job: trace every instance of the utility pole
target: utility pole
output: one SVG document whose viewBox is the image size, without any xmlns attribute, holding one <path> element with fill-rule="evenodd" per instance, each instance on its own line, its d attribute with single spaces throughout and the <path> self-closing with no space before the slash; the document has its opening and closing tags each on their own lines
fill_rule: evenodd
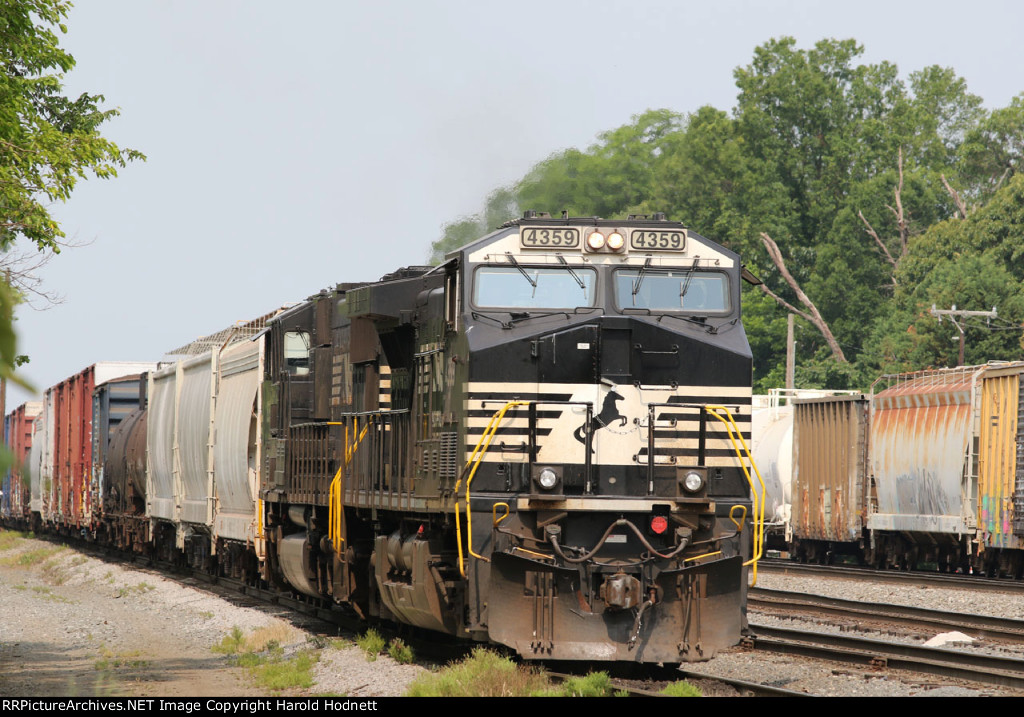
<svg viewBox="0 0 1024 717">
<path fill-rule="evenodd" d="M 795 388 L 795 351 L 794 328 L 794 313 L 788 313 L 787 318 L 787 344 L 785 382 L 785 388 L 790 389 Z"/>
<path fill-rule="evenodd" d="M 943 316 L 947 316 L 959 332 L 959 343 L 958 366 L 964 365 L 965 357 L 965 328 L 963 324 L 957 322 L 957 317 L 963 319 L 969 317 L 978 317 L 985 318 L 986 322 L 991 319 L 997 318 L 997 311 L 995 306 L 991 311 L 976 311 L 958 310 L 955 304 L 948 310 L 938 310 L 934 303 L 929 313 L 939 319 L 940 324 Z"/>
</svg>

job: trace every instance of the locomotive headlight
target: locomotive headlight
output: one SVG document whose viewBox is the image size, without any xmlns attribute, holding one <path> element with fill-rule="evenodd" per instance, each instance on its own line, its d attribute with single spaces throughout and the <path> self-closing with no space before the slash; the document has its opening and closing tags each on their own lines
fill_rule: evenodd
<svg viewBox="0 0 1024 717">
<path fill-rule="evenodd" d="M 699 472 L 691 471 L 686 473 L 683 479 L 683 487 L 687 492 L 696 493 L 702 489 L 704 484 L 704 478 Z"/>
<path fill-rule="evenodd" d="M 538 482 L 541 487 L 546 490 L 550 490 L 556 486 L 558 482 L 558 477 L 556 473 L 549 468 L 545 468 L 540 473 L 538 477 Z"/>
<path fill-rule="evenodd" d="M 598 231 L 595 230 L 588 234 L 587 239 L 587 246 L 592 251 L 598 251 L 605 246 L 606 239 L 604 235 Z"/>
<path fill-rule="evenodd" d="M 620 231 L 616 230 L 609 234 L 606 241 L 606 244 L 609 249 L 616 252 L 621 251 L 625 243 L 625 237 Z"/>
</svg>

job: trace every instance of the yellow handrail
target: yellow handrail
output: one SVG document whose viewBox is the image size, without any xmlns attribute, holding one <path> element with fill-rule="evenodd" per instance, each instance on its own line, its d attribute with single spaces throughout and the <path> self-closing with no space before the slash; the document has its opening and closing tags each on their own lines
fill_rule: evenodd
<svg viewBox="0 0 1024 717">
<path fill-rule="evenodd" d="M 746 506 L 737 504 L 731 507 L 729 516 L 731 521 L 737 526 L 738 532 L 741 532 L 743 528 L 743 522 L 745 522 L 747 511 Z M 734 515 L 737 509 L 742 510 L 742 515 L 738 521 Z"/>
<path fill-rule="evenodd" d="M 505 502 L 497 502 L 492 507 L 492 525 L 497 526 L 509 516 L 510 512 L 509 504 Z M 497 511 L 499 507 L 504 507 L 504 513 L 499 519 L 497 516 Z"/>
<path fill-rule="evenodd" d="M 505 414 L 510 408 L 528 405 L 530 402 L 518 401 L 509 401 L 500 410 L 494 413 L 471 454 L 457 481 L 454 489 L 455 499 L 454 507 L 457 537 L 459 567 L 461 576 L 466 578 L 465 561 L 463 550 L 459 503 L 459 491 L 463 477 L 468 473 L 466 480 L 467 549 L 471 555 L 479 559 L 488 560 L 483 556 L 477 554 L 472 547 L 470 496 L 470 488 L 475 473 L 495 434 Z"/>
<path fill-rule="evenodd" d="M 339 468 L 331 482 L 329 490 L 329 537 L 333 549 L 338 553 L 345 538 L 342 534 L 342 519 L 343 509 L 341 503 L 341 479 L 344 471 L 347 467 L 368 431 L 371 422 L 369 418 L 360 433 L 358 426 L 359 421 L 357 415 L 354 420 L 354 432 L 357 436 L 351 446 L 349 443 L 348 426 L 345 422 L 344 451 L 343 463 Z M 326 425 L 342 425 L 336 422 L 331 422 Z"/>
<path fill-rule="evenodd" d="M 756 584 L 757 572 L 757 562 L 762 558 L 765 485 L 750 451 L 729 409 L 723 405 L 706 405 L 706 410 L 714 417 L 725 425 L 731 442 L 739 460 L 742 469 L 752 490 L 754 531 L 753 537 L 752 558 L 743 564 L 752 567 L 753 584 Z M 756 475 L 761 488 L 760 495 L 744 462 L 744 453 Z M 719 414 L 724 411 L 725 417 Z M 739 449 L 742 445 L 743 454 Z"/>
</svg>

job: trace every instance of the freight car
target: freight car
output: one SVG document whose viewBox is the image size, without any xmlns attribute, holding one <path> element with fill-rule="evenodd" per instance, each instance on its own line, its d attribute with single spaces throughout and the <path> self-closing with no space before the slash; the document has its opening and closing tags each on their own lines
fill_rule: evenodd
<svg viewBox="0 0 1024 717">
<path fill-rule="evenodd" d="M 0 486 L 0 515 L 6 516 L 14 522 L 27 526 L 31 514 L 29 508 L 30 482 L 29 464 L 36 419 L 42 410 L 42 402 L 32 401 L 21 405 L 4 418 L 4 443 L 9 449 L 10 454 L 6 459 L 11 463 Z"/>
<path fill-rule="evenodd" d="M 787 550 L 793 539 L 791 519 L 793 505 L 792 482 L 794 467 L 794 415 L 797 401 L 812 398 L 847 395 L 854 393 L 850 391 L 817 389 L 770 389 L 768 393 L 753 396 L 751 449 L 753 457 L 765 486 L 765 548 L 772 550 Z"/>
<path fill-rule="evenodd" d="M 993 362 L 989 364 L 882 376 L 870 394 L 796 401 L 794 411 L 792 540 L 789 547 L 793 558 L 826 561 L 846 552 L 875 567 L 910 569 L 926 564 L 943 571 L 1021 577 L 1024 570 L 1024 427 L 1020 421 L 1023 362 Z"/>
<path fill-rule="evenodd" d="M 748 570 L 760 552 L 763 494 L 745 451 L 750 438 L 751 356 L 740 318 L 739 257 L 660 214 L 618 221 L 529 214 L 449 255 L 439 267 L 407 267 L 372 283 L 344 284 L 247 327 L 248 341 L 210 341 L 210 349 L 151 371 L 108 447 L 93 532 L 104 539 L 299 593 L 309 600 L 462 638 L 506 645 L 528 658 L 679 662 L 706 659 L 741 638 Z"/>
</svg>

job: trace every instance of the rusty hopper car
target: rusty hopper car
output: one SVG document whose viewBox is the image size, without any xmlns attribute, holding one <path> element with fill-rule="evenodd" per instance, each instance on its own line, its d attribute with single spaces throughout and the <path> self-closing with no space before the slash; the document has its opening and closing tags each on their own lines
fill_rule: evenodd
<svg viewBox="0 0 1024 717">
<path fill-rule="evenodd" d="M 873 395 L 871 432 L 872 512 L 867 521 L 872 543 L 867 559 L 877 565 L 912 567 L 920 561 L 936 562 L 942 569 L 1020 576 L 1024 568 L 1024 461 L 1024 427 L 1020 421 L 1023 363 L 999 363 L 881 377 L 885 388 Z"/>
<path fill-rule="evenodd" d="M 752 502 L 748 466 L 739 456 L 750 437 L 751 355 L 740 317 L 740 265 L 738 255 L 659 215 L 611 221 L 530 214 L 449 255 L 440 267 L 409 267 L 372 284 L 343 284 L 273 318 L 269 325 L 263 388 L 261 497 L 265 503 L 268 579 L 315 599 L 338 602 L 367 617 L 382 617 L 463 638 L 507 645 L 527 658 L 611 660 L 676 663 L 707 659 L 741 639 L 748 567 L 759 545 L 759 501 Z"/>
</svg>

